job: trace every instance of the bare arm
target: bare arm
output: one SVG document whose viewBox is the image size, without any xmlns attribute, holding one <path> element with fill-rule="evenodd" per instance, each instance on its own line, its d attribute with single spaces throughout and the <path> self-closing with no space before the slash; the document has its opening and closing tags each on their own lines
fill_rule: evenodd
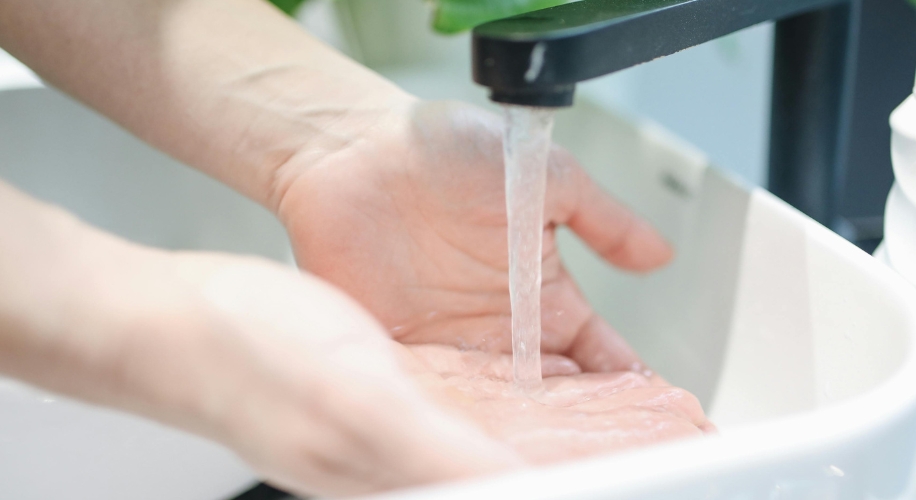
<svg viewBox="0 0 916 500">
<path fill-rule="evenodd" d="M 34 69 L 47 81 L 94 107 L 160 149 L 226 183 L 274 211 L 295 173 L 285 173 L 282 167 L 293 157 L 310 164 L 341 150 L 394 110 L 402 111 L 412 99 L 389 82 L 314 39 L 269 4 L 258 0 L 0 0 L 0 45 Z"/>
<path fill-rule="evenodd" d="M 145 140 L 226 183 L 272 210 L 286 226 L 298 262 L 362 302 L 401 342 L 431 341 L 509 349 L 504 195 L 500 119 L 471 107 L 420 102 L 384 79 L 316 41 L 263 0 L 0 0 L 0 43 L 55 84 L 118 121 Z M 552 233 L 555 226 L 568 225 L 611 264 L 642 273 L 666 264 L 673 252 L 657 233 L 598 188 L 569 154 L 556 149 L 545 204 L 544 307 L 546 317 L 563 318 L 545 331 L 545 344 L 580 363 L 586 371 L 609 371 L 642 366 L 636 354 L 586 303 L 554 251 Z"/>
<path fill-rule="evenodd" d="M 366 311 L 335 288 L 309 275 L 260 260 L 215 254 L 166 252 L 131 244 L 88 226 L 60 210 L 27 197 L 0 181 L 0 373 L 70 396 L 129 411 L 206 436 L 227 445 L 272 482 L 297 493 L 332 495 L 355 494 L 496 471 L 521 463 L 513 452 L 464 421 L 442 412 L 423 396 L 401 369 L 400 350 Z"/>
</svg>

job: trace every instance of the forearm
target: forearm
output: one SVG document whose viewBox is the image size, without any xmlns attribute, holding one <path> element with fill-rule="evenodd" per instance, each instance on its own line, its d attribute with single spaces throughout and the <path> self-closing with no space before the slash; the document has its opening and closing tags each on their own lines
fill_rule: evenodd
<svg viewBox="0 0 916 500">
<path fill-rule="evenodd" d="M 92 273 L 94 259 L 111 260 L 104 247 L 90 242 L 93 238 L 79 222 L 62 211 L 35 201 L 0 181 L 0 265 L 0 373 L 20 378 L 39 385 L 50 386 L 66 391 L 76 368 L 92 356 L 88 349 L 77 349 L 72 339 L 78 335 L 84 336 L 84 347 L 105 345 L 103 329 L 90 309 L 82 306 L 91 302 L 102 273 Z M 97 246 L 96 256 L 88 255 L 87 246 Z"/>
<path fill-rule="evenodd" d="M 213 436 L 214 429 L 204 428 L 196 417 L 204 415 L 200 382 L 187 375 L 208 362 L 204 356 L 198 356 L 210 339 L 205 329 L 193 329 L 195 316 L 181 311 L 193 311 L 193 287 L 165 286 L 182 270 L 163 265 L 170 257 L 165 253 L 136 246 L 92 228 L 59 209 L 32 199 L 0 181 L 0 364 L 0 373 L 66 395 L 131 411 Z M 185 281 L 194 280 L 191 272 Z"/>
<path fill-rule="evenodd" d="M 409 97 L 390 83 L 314 39 L 263 0 L 33 0 L 0 0 L 0 44 L 52 83 L 104 113 L 150 143 L 217 178 L 273 210 L 294 173 L 284 172 L 283 166 L 295 155 L 298 165 L 316 163 L 346 147 L 387 114 L 411 101 Z"/>
</svg>

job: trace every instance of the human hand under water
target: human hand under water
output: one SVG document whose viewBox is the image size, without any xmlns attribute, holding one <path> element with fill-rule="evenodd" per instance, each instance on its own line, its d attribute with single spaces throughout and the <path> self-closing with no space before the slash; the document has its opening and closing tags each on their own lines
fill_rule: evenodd
<svg viewBox="0 0 916 500">
<path fill-rule="evenodd" d="M 695 398 L 637 373 L 580 374 L 577 364 L 559 355 L 545 356 L 546 392 L 533 401 L 516 390 L 508 378 L 510 356 L 436 345 L 406 346 L 391 339 L 366 309 L 321 279 L 260 259 L 199 252 L 167 252 L 131 244 L 86 226 L 58 210 L 38 204 L 0 182 L 0 227 L 11 237 L 0 242 L 0 271 L 4 285 L 0 298 L 0 371 L 54 391 L 130 411 L 209 437 L 233 449 L 269 481 L 298 493 L 333 495 L 355 494 L 497 472 L 531 463 L 546 463 L 700 433 L 707 425 Z"/>
<path fill-rule="evenodd" d="M 564 149 L 552 147 L 545 207 L 542 304 L 544 392 L 532 398 L 517 389 L 511 379 L 511 314 L 508 289 L 507 227 L 502 154 L 502 119 L 463 103 L 405 101 L 402 108 L 394 107 L 356 141 L 317 162 L 309 156 L 307 165 L 294 158 L 282 168 L 278 212 L 289 231 L 299 265 L 347 290 L 381 320 L 393 337 L 405 345 L 400 358 L 430 398 L 449 411 L 475 423 L 493 438 L 512 447 L 527 463 L 549 463 L 709 432 L 714 429 L 694 396 L 644 369 L 636 354 L 617 333 L 592 310 L 561 263 L 554 236 L 557 225 L 566 224 L 612 265 L 638 272 L 650 271 L 670 261 L 672 250 L 655 231 L 603 192 Z"/>
<path fill-rule="evenodd" d="M 461 417 L 444 411 L 417 389 L 403 369 L 398 355 L 402 349 L 361 305 L 319 278 L 262 259 L 201 252 L 169 252 L 131 244 L 85 225 L 61 211 L 33 201 L 0 181 L 0 249 L 0 372 L 62 394 L 129 411 L 205 436 L 231 448 L 268 480 L 298 493 L 330 495 L 356 494 L 490 473 L 522 464 L 518 455 Z"/>
<path fill-rule="evenodd" d="M 512 357 L 439 345 L 407 346 L 411 354 L 406 364 L 414 377 L 432 399 L 442 406 L 474 422 L 495 439 L 509 445 L 529 463 L 544 464 L 621 450 L 715 431 L 695 397 L 687 391 L 669 385 L 657 375 L 623 371 L 604 373 L 578 373 L 576 365 L 566 358 L 558 355 L 546 355 L 543 360 L 544 382 L 539 392 L 524 393 L 512 382 Z"/>
<path fill-rule="evenodd" d="M 421 101 L 405 97 L 357 140 L 316 162 L 312 156 L 294 158 L 283 167 L 277 209 L 291 236 L 297 260 L 306 269 L 334 283 L 365 305 L 399 341 L 410 344 L 439 343 L 494 352 L 511 352 L 511 315 L 508 288 L 507 228 L 502 153 L 502 119 L 468 104 Z M 623 269 L 644 273 L 667 263 L 673 252 L 655 231 L 602 191 L 567 151 L 555 146 L 550 155 L 544 221 L 542 308 L 542 351 L 566 356 L 588 373 L 641 369 L 637 355 L 615 331 L 593 311 L 562 264 L 555 242 L 555 227 L 565 223 L 607 261 Z"/>
<path fill-rule="evenodd" d="M 588 306 L 560 262 L 554 239 L 554 227 L 565 223 L 611 263 L 640 273 L 669 261 L 672 252 L 654 231 L 600 191 L 566 151 L 553 149 L 546 197 L 542 303 L 546 393 L 540 405 L 516 393 L 506 378 L 510 347 L 506 230 L 500 119 L 468 105 L 422 102 L 309 36 L 266 3 L 254 0 L 206 0 L 93 2 L 0 1 L 0 43 L 44 77 L 160 149 L 222 181 L 277 213 L 289 230 L 299 265 L 343 289 L 372 313 L 317 278 L 254 260 L 202 254 L 167 254 L 118 243 L 94 245 L 69 223 L 51 239 L 17 209 L 0 210 L 4 230 L 0 266 L 0 369 L 21 379 L 64 393 L 138 413 L 213 438 L 233 448 L 270 481 L 295 491 L 342 495 L 479 474 L 531 462 L 540 463 L 698 433 L 708 426 L 693 398 L 642 374 L 634 351 Z"/>
</svg>

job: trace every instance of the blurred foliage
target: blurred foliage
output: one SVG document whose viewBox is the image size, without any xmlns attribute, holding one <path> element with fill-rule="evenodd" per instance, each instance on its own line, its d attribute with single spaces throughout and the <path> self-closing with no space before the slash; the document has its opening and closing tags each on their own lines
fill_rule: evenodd
<svg viewBox="0 0 916 500">
<path fill-rule="evenodd" d="M 471 28 L 479 24 L 489 21 L 567 3 L 567 0 L 434 0 L 435 10 L 433 22 L 434 29 L 441 33 L 457 33 Z"/>
<path fill-rule="evenodd" d="M 437 32 L 448 34 L 462 32 L 482 23 L 493 20 L 567 3 L 570 0 L 432 0 L 435 7 L 433 21 L 433 27 Z M 307 0 L 268 0 L 289 15 L 294 15 L 296 11 Z M 908 0 L 915 8 L 916 0 Z"/>
<path fill-rule="evenodd" d="M 447 34 L 462 32 L 482 23 L 493 20 L 567 3 L 568 0 L 432 0 L 434 5 L 433 27 L 437 32 Z M 296 11 L 306 0 L 268 0 L 289 15 L 294 15 Z"/>
<path fill-rule="evenodd" d="M 296 11 L 306 0 L 270 0 L 271 4 L 272 3 L 285 13 L 289 15 L 294 15 Z"/>
</svg>

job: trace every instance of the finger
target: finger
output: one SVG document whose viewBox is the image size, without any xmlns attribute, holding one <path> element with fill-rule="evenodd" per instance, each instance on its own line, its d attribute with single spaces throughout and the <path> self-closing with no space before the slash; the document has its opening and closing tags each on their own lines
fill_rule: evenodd
<svg viewBox="0 0 916 500">
<path fill-rule="evenodd" d="M 712 425 L 707 418 L 702 406 L 696 396 L 684 389 L 671 386 L 666 387 L 650 387 L 637 389 L 626 395 L 634 399 L 634 404 L 639 407 L 652 408 L 672 414 L 689 421 L 702 430 L 707 427 Z"/>
<path fill-rule="evenodd" d="M 623 269 L 639 272 L 650 271 L 668 263 L 673 256 L 673 250 L 657 231 L 608 194 L 567 154 L 559 154 L 557 161 L 570 162 L 574 165 L 568 169 L 572 171 L 570 187 L 573 200 L 567 220 L 563 221 L 596 252 L 603 258 L 612 264 Z"/>
<path fill-rule="evenodd" d="M 599 454 L 603 454 L 656 443 L 701 435 L 701 431 L 689 421 L 668 413 L 635 407 L 626 407 L 603 413 L 578 414 L 574 419 L 562 419 L 558 422 L 533 422 L 540 425 L 517 425 L 507 429 L 502 439 L 509 443 L 529 461 L 535 464 L 544 464 Z"/>
<path fill-rule="evenodd" d="M 588 373 L 545 380 L 545 391 L 536 398 L 541 403 L 552 407 L 567 408 L 586 413 L 604 413 L 626 407 L 648 408 L 667 413 L 691 422 L 698 428 L 706 433 L 716 433 L 716 427 L 708 420 L 702 407 L 694 395 L 683 389 L 666 385 L 658 385 L 656 381 L 639 373 L 628 371 L 608 373 Z"/>
<path fill-rule="evenodd" d="M 585 412 L 587 407 L 579 406 L 594 400 L 605 401 L 611 396 L 629 389 L 648 387 L 652 384 L 647 378 L 640 374 L 630 371 L 625 372 L 605 373 L 588 373 L 550 378 L 544 380 L 545 391 L 534 399 L 545 405 L 555 407 L 570 407 L 574 406 L 578 409 L 582 408 Z M 600 412 L 607 408 L 602 406 Z"/>
<path fill-rule="evenodd" d="M 549 259 L 545 259 L 543 266 L 543 277 L 541 293 L 541 352 L 558 353 L 565 353 L 585 323 L 590 319 L 594 312 L 581 292 L 572 277 L 559 260 L 558 256 L 554 253 Z"/>
<path fill-rule="evenodd" d="M 642 388 L 651 386 L 650 380 L 641 374 L 630 371 L 619 371 L 607 373 L 584 373 L 571 376 L 557 377 L 545 382 L 545 388 L 550 391 L 561 393 L 579 393 L 590 397 L 601 398 L 629 389 Z"/>
<path fill-rule="evenodd" d="M 545 378 L 576 375 L 583 372 L 576 362 L 565 356 L 552 354 L 542 354 L 542 376 Z"/>
<path fill-rule="evenodd" d="M 567 351 L 565 355 L 579 364 L 584 372 L 602 372 L 633 371 L 648 376 L 652 375 L 636 353 L 620 335 L 597 314 L 592 313 L 591 317 L 585 322 Z"/>
</svg>

